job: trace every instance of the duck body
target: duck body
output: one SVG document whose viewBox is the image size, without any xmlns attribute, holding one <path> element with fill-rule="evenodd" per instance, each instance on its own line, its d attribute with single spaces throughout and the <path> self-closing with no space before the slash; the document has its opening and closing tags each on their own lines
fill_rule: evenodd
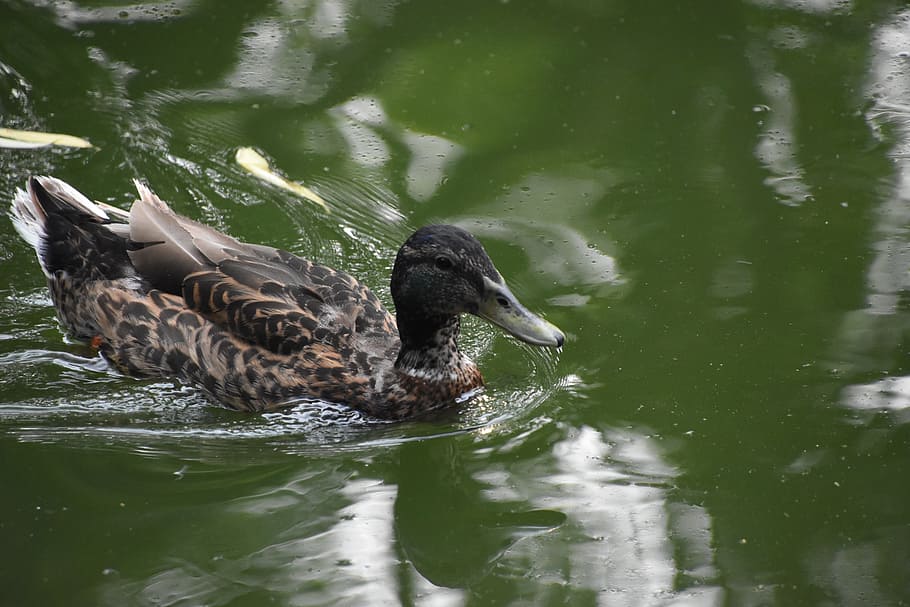
<svg viewBox="0 0 910 607">
<path fill-rule="evenodd" d="M 481 246 L 468 232 L 452 226 L 429 226 L 416 231 L 398 252 L 391 282 L 397 317 L 390 313 L 371 290 L 350 275 L 268 246 L 247 244 L 177 214 L 140 182 L 135 182 L 140 196 L 128 212 L 91 201 L 66 183 L 51 177 L 34 177 L 14 197 L 11 213 L 16 230 L 35 248 L 60 320 L 72 335 L 92 341 L 112 364 L 133 375 L 175 377 L 196 385 L 222 405 L 241 410 L 274 410 L 306 397 L 346 404 L 378 418 L 402 419 L 455 402 L 458 397 L 484 384 L 479 368 L 458 349 L 459 317 L 465 312 L 478 314 L 528 342 L 561 347 L 564 338 L 559 330 L 524 309 L 513 296 Z"/>
</svg>

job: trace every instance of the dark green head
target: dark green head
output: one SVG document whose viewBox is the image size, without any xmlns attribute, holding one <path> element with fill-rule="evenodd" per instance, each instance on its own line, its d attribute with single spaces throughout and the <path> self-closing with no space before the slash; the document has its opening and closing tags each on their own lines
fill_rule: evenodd
<svg viewBox="0 0 910 607">
<path fill-rule="evenodd" d="M 431 340 L 438 329 L 462 313 L 474 314 L 502 328 L 517 338 L 530 344 L 555 347 L 563 346 L 565 337 L 558 328 L 527 310 L 513 295 L 480 243 L 468 232 L 452 225 L 433 225 L 423 227 L 414 232 L 402 246 L 397 255 L 391 281 L 391 289 L 396 308 L 399 330 L 404 346 L 418 346 Z"/>
</svg>

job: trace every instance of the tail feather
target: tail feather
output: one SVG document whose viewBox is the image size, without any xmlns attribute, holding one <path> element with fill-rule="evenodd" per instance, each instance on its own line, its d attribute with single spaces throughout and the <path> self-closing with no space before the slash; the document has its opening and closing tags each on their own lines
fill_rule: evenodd
<svg viewBox="0 0 910 607">
<path fill-rule="evenodd" d="M 113 279 L 125 277 L 134 273 L 126 252 L 127 243 L 122 230 L 111 229 L 112 218 L 102 205 L 93 202 L 66 182 L 54 177 L 30 177 L 25 190 L 17 189 L 10 210 L 13 225 L 22 238 L 35 249 L 43 272 L 49 279 L 61 270 L 84 280 L 104 278 Z"/>
<path fill-rule="evenodd" d="M 86 215 L 102 222 L 110 221 L 110 217 L 98 204 L 93 202 L 80 192 L 65 182 L 57 178 L 42 176 L 30 177 L 27 185 L 30 195 L 39 201 L 42 206 L 49 212 L 57 212 L 64 214 Z"/>
<path fill-rule="evenodd" d="M 25 241 L 38 251 L 39 260 L 41 256 L 40 243 L 47 236 L 44 227 L 46 219 L 46 214 L 31 196 L 24 190 L 17 187 L 11 207 L 11 217 L 14 228 Z"/>
</svg>

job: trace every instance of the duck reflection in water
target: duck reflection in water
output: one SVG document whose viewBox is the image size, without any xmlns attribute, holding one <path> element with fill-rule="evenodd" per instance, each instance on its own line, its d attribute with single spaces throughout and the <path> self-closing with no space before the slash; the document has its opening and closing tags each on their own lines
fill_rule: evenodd
<svg viewBox="0 0 910 607">
<path fill-rule="evenodd" d="M 418 572 L 433 584 L 453 588 L 464 588 L 475 584 L 489 573 L 503 554 L 519 539 L 551 530 L 565 522 L 566 516 L 559 511 L 538 509 L 527 510 L 521 502 L 491 501 L 483 496 L 487 487 L 476 479 L 461 458 L 457 441 L 445 439 L 430 439 L 404 444 L 400 451 L 400 471 L 399 488 L 394 510 L 395 528 L 400 549 Z"/>
</svg>

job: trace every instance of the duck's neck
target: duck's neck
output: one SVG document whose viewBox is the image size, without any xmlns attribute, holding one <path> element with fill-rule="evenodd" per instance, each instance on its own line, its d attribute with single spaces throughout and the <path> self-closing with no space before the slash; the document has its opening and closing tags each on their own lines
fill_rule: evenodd
<svg viewBox="0 0 910 607">
<path fill-rule="evenodd" d="M 412 330 L 413 324 L 400 322 L 404 319 L 399 318 L 399 328 L 401 339 L 401 349 L 395 363 L 396 370 L 410 377 L 431 382 L 465 382 L 466 375 L 479 375 L 473 362 L 460 352 L 457 341 L 460 331 L 460 322 L 458 316 L 424 319 L 419 323 L 415 323 L 419 330 Z"/>
</svg>

